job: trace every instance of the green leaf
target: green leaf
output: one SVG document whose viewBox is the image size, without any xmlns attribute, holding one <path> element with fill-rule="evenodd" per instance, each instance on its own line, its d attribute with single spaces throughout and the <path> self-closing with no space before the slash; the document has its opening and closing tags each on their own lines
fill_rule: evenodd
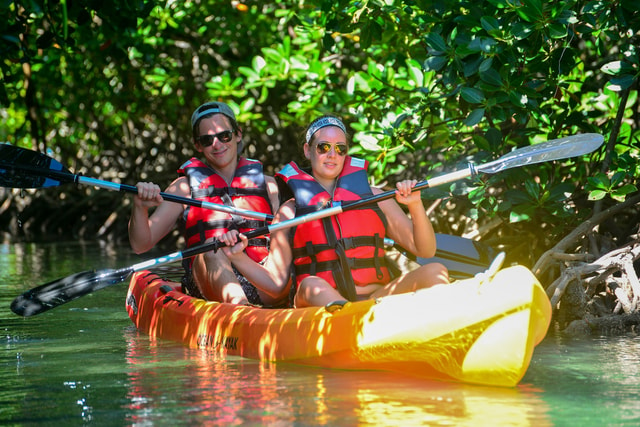
<svg viewBox="0 0 640 427">
<path fill-rule="evenodd" d="M 415 84 L 415 86 L 419 87 L 423 86 L 424 76 L 421 68 L 417 62 L 413 60 L 407 62 L 409 75 L 411 79 Z"/>
<path fill-rule="evenodd" d="M 613 91 L 619 92 L 627 89 L 633 85 L 635 81 L 634 77 L 630 75 L 624 75 L 622 76 L 613 78 L 607 83 L 607 88 Z"/>
<path fill-rule="evenodd" d="M 375 136 L 367 134 L 358 134 L 358 140 L 359 144 L 364 148 L 369 151 L 375 152 L 379 152 L 381 149 L 378 139 Z"/>
<path fill-rule="evenodd" d="M 519 22 L 512 26 L 511 31 L 513 35 L 516 39 L 521 40 L 525 39 L 530 36 L 534 32 L 534 28 L 532 24 L 521 23 Z"/>
<path fill-rule="evenodd" d="M 464 77 L 469 77 L 477 73 L 482 60 L 481 56 L 476 58 L 468 61 L 464 61 L 463 73 Z"/>
<path fill-rule="evenodd" d="M 608 193 L 607 191 L 599 190 L 594 190 L 590 192 L 589 191 L 588 200 L 591 201 L 595 201 L 603 199 Z"/>
<path fill-rule="evenodd" d="M 516 8 L 518 15 L 528 22 L 537 22 L 542 21 L 543 17 L 543 9 L 541 0 L 525 0 L 519 3 L 520 7 Z"/>
<path fill-rule="evenodd" d="M 253 69 L 249 67 L 244 66 L 240 66 L 237 71 L 249 78 L 250 81 L 259 80 L 260 78 L 259 74 Z"/>
<path fill-rule="evenodd" d="M 608 191 L 611 185 L 610 181 L 606 174 L 598 172 L 595 176 L 591 177 L 587 177 L 587 183 L 590 188 L 599 189 L 606 191 Z"/>
<path fill-rule="evenodd" d="M 480 20 L 481 25 L 483 29 L 489 33 L 495 32 L 499 31 L 500 27 L 499 21 L 496 18 L 488 16 L 483 16 Z"/>
<path fill-rule="evenodd" d="M 600 68 L 601 71 L 607 74 L 613 75 L 626 74 L 634 74 L 635 71 L 632 65 L 625 61 L 613 61 L 609 62 L 601 67 Z"/>
<path fill-rule="evenodd" d="M 616 171 L 610 179 L 611 185 L 613 187 L 620 185 L 623 181 L 625 179 L 626 173 L 622 171 Z"/>
<path fill-rule="evenodd" d="M 480 90 L 475 88 L 467 87 L 461 87 L 461 95 L 464 100 L 470 103 L 475 104 L 482 103 L 485 99 L 484 93 Z"/>
<path fill-rule="evenodd" d="M 483 118 L 485 113 L 485 109 L 484 108 L 480 108 L 472 111 L 463 122 L 466 126 L 474 126 L 478 124 L 482 119 Z"/>
<path fill-rule="evenodd" d="M 479 71 L 480 73 L 485 72 L 491 69 L 493 63 L 493 59 L 494 58 L 490 57 L 483 60 L 479 67 Z"/>
<path fill-rule="evenodd" d="M 553 23 L 548 26 L 549 30 L 550 37 L 553 38 L 557 39 L 566 37 L 568 33 L 568 28 L 566 24 L 560 23 Z"/>
<path fill-rule="evenodd" d="M 257 102 L 261 104 L 265 102 L 265 101 L 268 97 L 269 93 L 268 88 L 266 85 L 261 87 L 260 96 Z"/>
<path fill-rule="evenodd" d="M 259 76 L 261 70 L 266 66 L 266 60 L 262 57 L 258 55 L 256 55 L 252 60 L 252 67 L 256 72 Z"/>
<path fill-rule="evenodd" d="M 425 36 L 425 41 L 428 46 L 434 50 L 438 52 L 444 52 L 447 50 L 447 46 L 444 40 L 440 34 L 436 33 L 430 33 Z"/>
<path fill-rule="evenodd" d="M 494 69 L 491 68 L 483 72 L 482 70 L 480 73 L 480 78 L 485 82 L 492 85 L 500 87 L 503 83 L 502 79 L 499 73 Z"/>
<path fill-rule="evenodd" d="M 513 90 L 509 92 L 509 99 L 514 105 L 522 107 L 526 106 L 527 102 L 528 102 L 528 98 L 526 95 L 515 90 Z"/>
<path fill-rule="evenodd" d="M 425 70 L 438 71 L 442 69 L 448 62 L 448 58 L 444 56 L 432 56 L 427 58 L 424 62 L 424 66 Z"/>
<path fill-rule="evenodd" d="M 478 203 L 484 199 L 486 193 L 486 189 L 483 187 L 479 187 L 469 192 L 468 196 L 470 201 L 473 203 Z"/>
<path fill-rule="evenodd" d="M 510 212 L 509 219 L 510 223 L 516 223 L 524 221 L 527 221 L 531 219 L 529 213 L 525 212 L 519 212 L 515 209 Z"/>
<path fill-rule="evenodd" d="M 619 188 L 618 188 L 611 192 L 611 197 L 619 201 L 624 201 L 627 195 L 631 193 L 636 192 L 637 190 L 636 186 L 632 184 L 627 184 L 623 186 Z"/>
<path fill-rule="evenodd" d="M 527 192 L 532 199 L 537 200 L 540 196 L 540 187 L 538 183 L 531 179 L 527 179 L 524 183 L 525 188 Z"/>
<path fill-rule="evenodd" d="M 486 54 L 491 53 L 494 49 L 498 42 L 492 38 L 484 37 L 478 37 L 469 42 L 468 49 L 472 52 L 481 52 Z"/>
</svg>

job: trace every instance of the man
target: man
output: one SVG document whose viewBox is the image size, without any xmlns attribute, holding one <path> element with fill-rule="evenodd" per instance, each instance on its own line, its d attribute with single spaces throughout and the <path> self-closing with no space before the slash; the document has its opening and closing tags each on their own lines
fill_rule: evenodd
<svg viewBox="0 0 640 427">
<path fill-rule="evenodd" d="M 242 130 L 236 120 L 233 110 L 226 104 L 219 102 L 208 102 L 197 108 L 191 118 L 192 131 L 195 148 L 202 156 L 202 160 L 193 158 L 185 163 L 177 172 L 181 175 L 169 185 L 165 193 L 233 206 L 237 208 L 271 214 L 279 208 L 277 186 L 273 177 L 263 176 L 261 163 L 238 155 L 242 149 Z M 245 232 L 263 225 L 257 221 L 221 212 L 164 201 L 160 195 L 160 189 L 155 183 L 139 182 L 137 186 L 138 192 L 134 200 L 129 226 L 130 245 L 136 253 L 146 252 L 171 231 L 179 219 L 185 221 L 185 237 L 188 247 L 205 243 L 233 229 Z M 222 251 L 210 251 L 185 261 L 185 275 L 182 285 L 188 293 L 205 299 L 238 304 L 278 305 L 287 295 L 270 295 L 257 289 L 234 268 Z M 264 262 L 268 252 L 267 238 L 251 241 L 246 252 L 253 261 L 259 263 Z"/>
</svg>

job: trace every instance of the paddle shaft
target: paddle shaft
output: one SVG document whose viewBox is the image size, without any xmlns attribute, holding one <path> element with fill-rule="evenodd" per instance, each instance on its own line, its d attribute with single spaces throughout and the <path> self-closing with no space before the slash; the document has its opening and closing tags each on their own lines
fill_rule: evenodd
<svg viewBox="0 0 640 427">
<path fill-rule="evenodd" d="M 0 162 L 0 167 L 8 169 L 16 169 L 40 176 L 44 176 L 62 181 L 93 186 L 109 190 L 125 192 L 133 194 L 139 193 L 137 187 L 88 177 L 62 170 L 45 169 L 29 165 L 22 165 L 8 164 L 4 162 Z M 273 219 L 272 215 L 198 200 L 161 192 L 160 194 L 164 200 L 210 210 L 214 210 L 227 213 L 260 220 L 269 221 Z"/>
<path fill-rule="evenodd" d="M 515 167 L 582 155 L 592 152 L 602 144 L 604 138 L 598 134 L 579 134 L 517 149 L 491 162 L 481 165 L 468 164 L 467 168 L 439 176 L 420 182 L 413 187 L 413 191 L 416 191 L 449 183 L 474 176 L 479 172 L 492 174 Z M 308 222 L 335 215 L 394 197 L 396 190 L 390 190 L 385 192 L 354 201 L 336 203 L 332 206 L 306 215 L 255 229 L 243 234 L 249 239 L 265 235 L 275 231 L 292 227 Z M 224 243 L 214 240 L 213 242 L 193 247 L 182 252 L 184 257 L 189 257 L 225 246 Z"/>
</svg>

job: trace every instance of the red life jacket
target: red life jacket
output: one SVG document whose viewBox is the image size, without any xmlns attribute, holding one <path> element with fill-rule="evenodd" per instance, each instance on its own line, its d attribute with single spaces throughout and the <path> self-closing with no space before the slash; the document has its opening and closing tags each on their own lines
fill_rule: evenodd
<svg viewBox="0 0 640 427">
<path fill-rule="evenodd" d="M 385 284 L 390 281 L 391 277 L 384 258 L 384 241 L 386 226 L 386 218 L 376 203 L 356 209 L 346 211 L 334 216 L 301 224 L 296 227 L 293 233 L 292 249 L 297 285 L 306 277 L 312 275 L 325 279 L 345 297 L 355 301 L 355 285 L 362 286 L 374 283 Z M 296 216 L 301 216 L 330 206 L 332 202 L 359 200 L 373 194 L 367 180 L 366 161 L 346 156 L 343 169 L 337 181 L 333 197 L 308 173 L 299 168 L 295 162 L 291 162 L 275 176 L 285 182 L 295 198 L 296 208 Z"/>
<path fill-rule="evenodd" d="M 234 177 L 230 185 L 209 166 L 196 158 L 192 158 L 180 167 L 178 173 L 185 176 L 188 180 L 190 186 L 192 198 L 212 203 L 234 206 L 234 201 L 242 200 L 242 208 L 257 212 L 271 214 L 272 210 L 261 163 L 240 156 Z M 185 227 L 185 236 L 187 248 L 203 243 L 209 238 L 218 236 L 232 229 L 236 229 L 243 233 L 266 225 L 265 221 L 248 218 L 208 209 L 188 207 L 184 213 Z M 268 254 L 268 238 L 260 238 L 250 239 L 245 252 L 255 261 L 260 263 Z"/>
</svg>

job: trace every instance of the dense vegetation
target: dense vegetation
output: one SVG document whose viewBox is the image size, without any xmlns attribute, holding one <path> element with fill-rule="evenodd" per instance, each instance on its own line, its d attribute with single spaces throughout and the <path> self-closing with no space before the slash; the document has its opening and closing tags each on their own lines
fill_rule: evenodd
<svg viewBox="0 0 640 427">
<path fill-rule="evenodd" d="M 372 178 L 382 187 L 408 176 L 423 179 L 464 166 L 469 160 L 478 163 L 499 157 L 514 148 L 579 133 L 603 133 L 606 145 L 589 156 L 515 169 L 424 192 L 425 204 L 435 209 L 431 215 L 440 232 L 476 236 L 496 246 L 504 246 L 512 258 L 530 265 L 545 251 L 592 214 L 619 203 L 637 192 L 638 148 L 640 12 L 631 1 L 581 0 L 546 2 L 539 0 L 394 0 L 153 1 L 35 1 L 1 2 L 0 43 L 1 140 L 49 154 L 75 173 L 130 184 L 147 179 L 167 186 L 181 163 L 193 154 L 188 117 L 196 106 L 210 99 L 224 100 L 233 106 L 244 128 L 246 155 L 263 161 L 271 173 L 292 159 L 300 159 L 300 130 L 320 113 L 338 113 L 351 125 L 357 145 L 351 153 L 369 159 Z M 0 220 L 5 240 L 56 238 L 125 240 L 130 198 L 117 193 L 74 185 L 38 190 L 1 190 Z M 632 204 L 621 222 L 611 218 L 607 229 L 621 242 L 635 230 L 638 218 Z"/>
</svg>

